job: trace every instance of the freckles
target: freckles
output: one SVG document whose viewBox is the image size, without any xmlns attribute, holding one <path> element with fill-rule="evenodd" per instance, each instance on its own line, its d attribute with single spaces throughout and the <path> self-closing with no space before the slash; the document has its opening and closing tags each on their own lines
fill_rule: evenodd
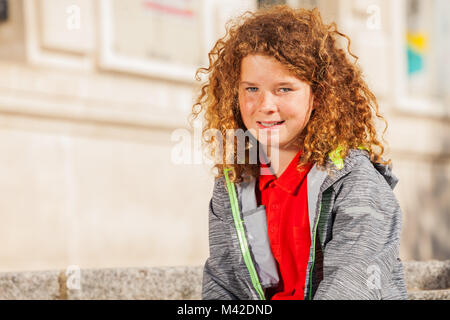
<svg viewBox="0 0 450 320">
<path fill-rule="evenodd" d="M 252 113 L 253 105 L 249 99 L 247 99 L 243 98 L 242 100 L 241 98 L 240 104 L 241 110 L 247 114 L 251 114 Z"/>
<path fill-rule="evenodd" d="M 238 105 L 241 112 L 242 113 L 244 113 L 246 109 L 246 104 L 245 100 L 241 97 L 239 95 L 238 101 Z"/>
<path fill-rule="evenodd" d="M 243 96 L 241 100 L 242 104 L 246 106 L 247 107 L 251 106 L 253 103 L 251 102 L 253 102 L 251 98 L 244 96 Z"/>
<path fill-rule="evenodd" d="M 252 117 L 252 113 L 251 109 L 247 103 L 243 103 L 241 104 L 240 105 L 240 110 L 241 116 L 244 122 L 250 121 L 251 117 Z"/>
<path fill-rule="evenodd" d="M 248 107 L 244 109 L 244 113 L 246 118 L 249 120 L 253 118 L 254 116 L 255 110 L 253 108 L 249 107 Z"/>
</svg>

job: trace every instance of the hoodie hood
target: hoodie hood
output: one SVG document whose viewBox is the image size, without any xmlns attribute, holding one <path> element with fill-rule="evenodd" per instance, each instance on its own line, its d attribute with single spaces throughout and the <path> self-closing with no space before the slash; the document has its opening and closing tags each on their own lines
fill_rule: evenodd
<svg viewBox="0 0 450 320">
<path fill-rule="evenodd" d="M 370 161 L 374 167 L 383 177 L 391 188 L 393 190 L 397 184 L 399 180 L 393 173 L 392 170 L 393 169 L 392 164 L 387 165 L 378 163 L 371 162 L 369 152 L 362 148 L 355 149 L 349 150 L 348 156 L 344 158 L 340 157 L 341 149 L 339 148 L 330 153 L 327 165 L 329 169 L 329 174 L 328 178 L 323 187 L 326 188 L 342 177 L 350 172 L 364 161 Z"/>
<path fill-rule="evenodd" d="M 392 171 L 393 167 L 392 164 L 388 165 L 385 165 L 377 163 L 373 163 L 374 166 L 377 170 L 385 179 L 393 191 L 399 180 L 393 173 Z"/>
<path fill-rule="evenodd" d="M 370 155 L 366 148 L 362 147 L 350 150 L 346 158 L 342 158 L 340 154 L 343 148 L 339 147 L 330 153 L 326 166 L 329 170 L 327 180 L 322 187 L 322 191 L 338 180 L 342 177 L 350 172 L 363 161 L 370 160 Z M 393 191 L 399 180 L 392 172 L 393 168 L 392 163 L 388 165 L 371 162 L 374 167 L 383 177 L 391 188 Z M 267 157 L 264 152 L 260 152 L 260 156 L 263 156 L 265 161 L 268 161 Z M 248 174 L 244 173 L 244 177 L 253 179 L 253 177 L 249 177 Z"/>
</svg>

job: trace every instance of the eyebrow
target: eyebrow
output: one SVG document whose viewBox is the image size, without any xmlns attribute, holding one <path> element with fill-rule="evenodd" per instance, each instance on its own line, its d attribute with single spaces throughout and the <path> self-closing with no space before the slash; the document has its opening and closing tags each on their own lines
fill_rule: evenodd
<svg viewBox="0 0 450 320">
<path fill-rule="evenodd" d="M 278 86 L 292 86 L 295 84 L 292 82 L 280 82 L 275 84 Z M 240 84 L 245 85 L 255 86 L 259 84 L 247 81 L 241 81 Z"/>
<path fill-rule="evenodd" d="M 244 85 L 248 85 L 253 86 L 251 85 L 256 85 L 256 84 L 251 82 L 245 81 L 240 81 L 240 84 Z"/>
</svg>

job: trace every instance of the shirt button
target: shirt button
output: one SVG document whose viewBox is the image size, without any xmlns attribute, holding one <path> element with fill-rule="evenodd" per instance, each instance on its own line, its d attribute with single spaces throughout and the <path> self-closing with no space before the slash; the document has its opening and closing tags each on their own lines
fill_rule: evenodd
<svg viewBox="0 0 450 320">
<path fill-rule="evenodd" d="M 271 209 L 278 209 L 279 206 L 277 204 L 273 204 L 271 207 Z"/>
</svg>

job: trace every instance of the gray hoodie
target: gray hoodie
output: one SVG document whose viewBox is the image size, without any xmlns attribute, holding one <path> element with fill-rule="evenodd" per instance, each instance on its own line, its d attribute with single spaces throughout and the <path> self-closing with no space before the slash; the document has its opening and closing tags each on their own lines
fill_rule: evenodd
<svg viewBox="0 0 450 320">
<path fill-rule="evenodd" d="M 330 169 L 324 172 L 314 165 L 307 176 L 308 209 L 311 233 L 311 245 L 305 282 L 305 299 L 407 299 L 402 264 L 399 258 L 399 250 L 401 227 L 401 210 L 392 190 L 398 182 L 390 167 L 371 162 L 367 151 L 355 149 L 344 159 L 331 156 L 327 164 Z M 210 255 L 204 266 L 202 290 L 202 299 L 265 299 L 266 288 L 277 286 L 280 279 L 275 260 L 272 254 L 268 237 L 265 206 L 257 206 L 255 190 L 256 179 L 234 184 L 229 181 L 227 170 L 225 176 L 216 179 L 209 207 L 209 235 Z"/>
</svg>

